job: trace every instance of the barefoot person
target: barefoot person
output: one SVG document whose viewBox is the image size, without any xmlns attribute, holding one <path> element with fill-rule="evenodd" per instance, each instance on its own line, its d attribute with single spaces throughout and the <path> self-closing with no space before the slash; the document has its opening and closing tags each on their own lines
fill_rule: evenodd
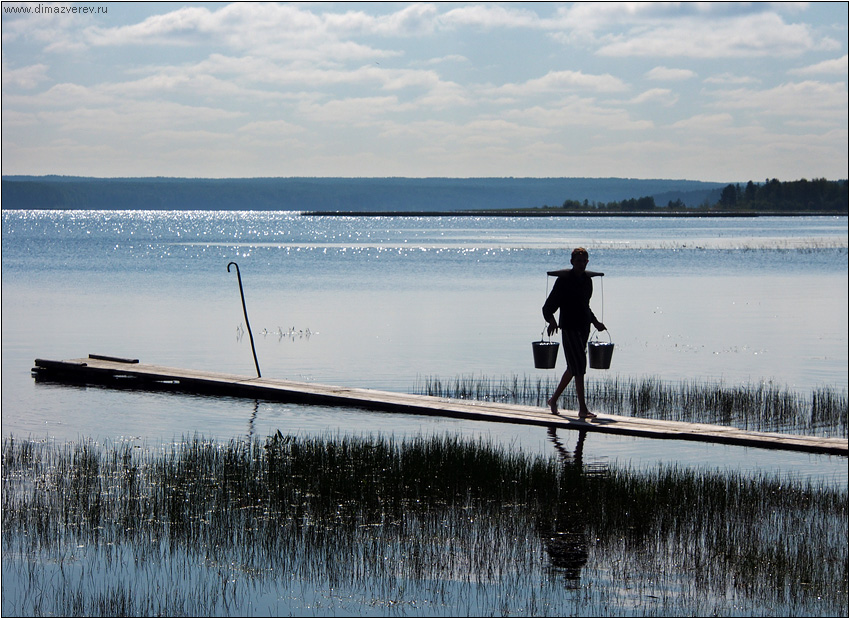
<svg viewBox="0 0 850 619">
<path fill-rule="evenodd" d="M 587 407 L 584 394 L 584 376 L 586 372 L 587 362 L 586 348 L 591 324 L 599 331 L 604 331 L 607 327 L 597 320 L 590 307 L 590 300 L 593 290 L 592 279 L 586 271 L 588 260 L 588 251 L 581 247 L 573 250 L 571 257 L 572 268 L 560 274 L 542 309 L 544 317 L 548 325 L 548 332 L 550 336 L 560 328 L 562 332 L 562 338 L 567 367 L 552 397 L 547 401 L 552 413 L 558 415 L 558 400 L 570 381 L 575 377 L 575 385 L 579 406 L 579 417 L 583 419 L 596 417 Z M 559 321 L 555 321 L 554 312 L 560 310 Z"/>
</svg>

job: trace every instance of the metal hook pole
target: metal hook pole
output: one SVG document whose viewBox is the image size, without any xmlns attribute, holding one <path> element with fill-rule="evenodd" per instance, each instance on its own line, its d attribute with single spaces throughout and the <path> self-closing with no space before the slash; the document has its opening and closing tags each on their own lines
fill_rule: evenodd
<svg viewBox="0 0 850 619">
<path fill-rule="evenodd" d="M 261 375 L 256 353 L 253 336 L 249 322 L 247 312 L 240 271 L 238 265 L 234 262 L 230 262 L 227 266 L 227 271 L 230 272 L 230 265 L 236 266 L 236 270 L 240 292 L 244 316 L 249 335 L 252 351 L 257 372 L 259 379 Z"/>
</svg>

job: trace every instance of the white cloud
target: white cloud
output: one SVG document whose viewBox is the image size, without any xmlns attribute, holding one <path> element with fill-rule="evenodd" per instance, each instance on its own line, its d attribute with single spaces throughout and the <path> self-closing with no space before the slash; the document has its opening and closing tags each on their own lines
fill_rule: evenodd
<svg viewBox="0 0 850 619">
<path fill-rule="evenodd" d="M 697 76 L 695 71 L 688 69 L 671 68 L 660 66 L 653 68 L 645 74 L 646 78 L 655 81 L 677 81 L 690 79 Z"/>
<path fill-rule="evenodd" d="M 226 145 L 232 141 L 233 136 L 230 132 L 210 131 L 201 129 L 187 130 L 178 130 L 170 129 L 166 130 L 155 130 L 147 132 L 139 138 L 157 148 L 169 148 L 178 143 L 181 149 L 191 148 L 200 146 L 213 147 L 220 145 Z"/>
<path fill-rule="evenodd" d="M 406 36 L 427 34 L 433 32 L 438 14 L 437 7 L 432 4 L 425 4 L 417 3 L 403 8 L 397 12 L 375 19 L 372 32 L 385 36 Z"/>
<path fill-rule="evenodd" d="M 429 144 L 431 148 L 442 144 L 441 148 L 461 142 L 466 144 L 481 143 L 493 144 L 524 143 L 537 137 L 546 135 L 550 132 L 545 128 L 531 126 L 524 123 L 498 118 L 481 118 L 466 122 L 435 121 L 431 120 L 402 123 L 391 121 L 381 123 L 381 136 L 410 139 L 423 144 Z"/>
<path fill-rule="evenodd" d="M 505 117 L 511 119 L 519 119 L 531 126 L 553 129 L 563 129 L 571 127 L 590 128 L 600 128 L 608 132 L 629 131 L 653 129 L 653 121 L 633 118 L 625 110 L 617 108 L 611 108 L 598 104 L 595 100 L 576 97 L 570 97 L 565 100 L 548 106 L 538 105 L 506 112 Z"/>
<path fill-rule="evenodd" d="M 30 90 L 35 88 L 49 79 L 47 74 L 48 70 L 48 66 L 40 63 L 19 68 L 20 69 L 11 69 L 6 66 L 4 61 L 2 72 L 2 83 L 4 87 L 9 86 L 16 86 L 25 89 Z"/>
<path fill-rule="evenodd" d="M 183 96 L 199 101 L 213 101 L 225 98 L 232 100 L 240 99 L 245 100 L 250 98 L 255 101 L 268 98 L 269 93 L 246 88 L 230 80 L 221 79 L 211 75 L 176 71 L 163 71 L 135 80 L 101 85 L 97 88 L 105 93 L 125 98 L 139 99 L 172 95 Z"/>
<path fill-rule="evenodd" d="M 609 30 L 621 24 L 627 24 L 644 23 L 648 20 L 657 20 L 667 16 L 679 14 L 679 8 L 671 4 L 644 2 L 580 2 L 558 7 L 557 18 L 552 20 L 553 25 L 557 25 L 561 29 L 576 32 L 586 36 L 601 30 Z"/>
<path fill-rule="evenodd" d="M 637 96 L 631 99 L 630 103 L 636 104 L 656 102 L 663 105 L 668 106 L 674 105 L 678 100 L 678 96 L 673 93 L 670 89 L 659 88 L 655 88 L 644 91 Z"/>
<path fill-rule="evenodd" d="M 456 28 L 463 27 L 494 28 L 514 28 L 539 27 L 541 23 L 535 12 L 529 10 L 513 8 L 507 8 L 503 5 L 493 4 L 477 4 L 452 9 L 439 17 L 440 25 Z"/>
<path fill-rule="evenodd" d="M 469 63 L 469 60 L 466 56 L 458 54 L 451 54 L 438 58 L 433 58 L 428 60 L 425 64 L 431 65 L 435 65 L 452 62 Z"/>
<path fill-rule="evenodd" d="M 4 110 L 3 115 L 3 124 L 4 130 L 8 133 L 10 129 L 18 127 L 24 127 L 36 125 L 38 124 L 38 115 L 31 111 L 26 111 L 14 109 L 10 110 Z"/>
<path fill-rule="evenodd" d="M 210 32 L 215 29 L 215 16 L 208 9 L 201 7 L 185 7 L 166 13 L 152 16 L 137 24 L 110 28 L 94 27 L 85 30 L 86 42 L 91 45 L 102 46 L 113 46 L 142 45 L 154 43 L 161 45 L 187 45 L 193 42 L 190 37 Z"/>
<path fill-rule="evenodd" d="M 609 74 L 597 75 L 586 74 L 581 71 L 565 70 L 567 71 L 551 71 L 542 77 L 532 79 L 520 84 L 505 84 L 493 89 L 493 94 L 506 95 L 515 95 L 528 96 L 546 93 L 568 92 L 576 90 L 587 90 L 599 92 L 621 92 L 627 90 L 628 86 L 620 79 Z"/>
<path fill-rule="evenodd" d="M 298 108 L 299 114 L 307 118 L 330 125 L 361 125 L 382 118 L 387 115 L 411 110 L 415 107 L 411 104 L 400 102 L 396 96 L 386 96 L 384 97 L 370 97 L 339 99 L 328 101 L 323 103 L 309 102 L 302 103 Z"/>
<path fill-rule="evenodd" d="M 76 106 L 85 107 L 102 107 L 114 103 L 114 98 L 101 92 L 94 88 L 72 83 L 59 83 L 49 87 L 46 91 L 23 95 L 9 93 L 3 95 L 3 103 L 4 111 L 8 108 L 22 108 L 31 111 L 56 108 L 68 109 Z"/>
<path fill-rule="evenodd" d="M 827 83 L 811 81 L 785 83 L 776 87 L 762 90 L 742 89 L 719 91 L 711 93 L 717 100 L 711 107 L 721 107 L 727 110 L 745 109 L 764 114 L 802 118 L 815 116 L 828 117 L 834 120 L 841 119 L 846 126 L 848 98 L 846 83 Z"/>
<path fill-rule="evenodd" d="M 457 83 L 447 82 L 442 81 L 433 86 L 424 94 L 418 97 L 416 101 L 419 106 L 428 107 L 434 109 L 446 109 L 456 107 L 468 107 L 477 104 L 477 99 L 468 89 Z"/>
<path fill-rule="evenodd" d="M 729 72 L 711 76 L 705 79 L 704 82 L 708 84 L 734 85 L 758 83 L 760 80 L 754 76 L 744 75 L 736 75 Z"/>
<path fill-rule="evenodd" d="M 100 152 L 107 150 L 141 154 L 139 142 L 152 134 L 171 135 L 174 139 L 171 148 L 178 148 L 180 135 L 201 132 L 211 135 L 229 133 L 228 124 L 241 118 L 245 114 L 208 107 L 183 105 L 164 101 L 119 101 L 109 105 L 74 105 L 64 108 L 57 106 L 34 109 L 28 113 L 28 118 L 20 117 L 7 119 L 4 112 L 4 159 L 9 152 L 7 148 L 9 141 L 21 143 L 21 147 L 12 150 L 14 159 L 25 157 L 20 148 L 30 152 L 49 147 L 57 154 L 44 161 L 51 162 L 60 156 L 64 157 L 71 144 L 79 146 L 81 151 Z M 119 157 L 110 157 L 100 162 L 101 169 L 107 169 L 117 164 Z M 65 141 L 63 146 L 56 141 L 61 137 Z"/>
<path fill-rule="evenodd" d="M 277 137 L 289 136 L 305 132 L 305 128 L 283 120 L 272 120 L 270 121 L 260 121 L 250 122 L 239 127 L 237 131 L 239 134 L 268 137 L 268 136 Z"/>
<path fill-rule="evenodd" d="M 675 122 L 671 126 L 676 129 L 685 129 L 690 131 L 697 130 L 704 132 L 712 132 L 731 127 L 734 119 L 732 115 L 728 113 L 720 113 L 716 114 L 701 114 Z"/>
<path fill-rule="evenodd" d="M 613 36 L 610 41 L 603 44 L 598 51 L 601 56 L 626 57 L 721 58 L 773 57 L 794 57 L 811 50 L 832 48 L 839 44 L 830 40 L 816 41 L 809 27 L 805 24 L 788 24 L 778 15 L 771 13 L 761 13 L 746 16 L 710 20 L 695 18 L 669 20 L 644 28 Z"/>
<path fill-rule="evenodd" d="M 820 75 L 822 74 L 842 76 L 846 78 L 848 73 L 848 56 L 846 53 L 843 57 L 827 60 L 808 66 L 789 70 L 789 74 L 805 76 Z"/>
<path fill-rule="evenodd" d="M 346 38 L 350 30 L 382 29 L 380 22 L 360 13 L 330 14 L 316 14 L 292 4 L 236 2 L 211 11 L 203 7 L 186 7 L 151 17 L 137 24 L 109 28 L 91 27 L 84 31 L 84 41 L 91 46 L 132 46 L 195 47 L 210 46 L 218 50 L 234 50 L 263 57 L 280 59 L 322 61 L 333 60 L 341 62 L 393 56 L 396 52 L 381 50 Z M 408 12 L 403 10 L 401 21 Z"/>
</svg>

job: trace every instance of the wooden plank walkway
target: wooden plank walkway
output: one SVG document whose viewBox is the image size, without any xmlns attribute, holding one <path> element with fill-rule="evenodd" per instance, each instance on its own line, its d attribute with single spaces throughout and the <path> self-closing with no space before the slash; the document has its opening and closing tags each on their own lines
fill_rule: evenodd
<svg viewBox="0 0 850 619">
<path fill-rule="evenodd" d="M 508 404 L 454 399 L 300 382 L 141 364 L 135 359 L 125 359 L 99 355 L 62 361 L 36 359 L 32 370 L 36 379 L 75 383 L 104 385 L 116 388 L 170 391 L 233 396 L 274 401 L 359 408 L 397 413 L 433 415 L 496 422 L 526 424 L 659 439 L 687 440 L 848 456 L 848 440 L 750 431 L 723 426 L 644 419 L 602 414 L 591 420 L 579 420 L 575 411 L 566 411 L 560 416 L 554 416 L 545 408 Z"/>
</svg>

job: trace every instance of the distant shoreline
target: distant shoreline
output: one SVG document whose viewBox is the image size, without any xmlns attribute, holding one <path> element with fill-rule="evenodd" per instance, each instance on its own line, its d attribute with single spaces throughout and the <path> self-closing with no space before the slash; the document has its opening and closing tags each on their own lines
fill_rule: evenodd
<svg viewBox="0 0 850 619">
<path fill-rule="evenodd" d="M 736 218 L 759 217 L 784 217 L 825 216 L 848 217 L 848 213 L 832 211 L 751 211 L 746 212 L 734 211 L 693 211 L 660 212 L 640 211 L 631 212 L 619 211 L 575 211 L 558 209 L 521 210 L 509 209 L 498 209 L 494 210 L 458 211 L 300 211 L 302 216 L 353 217 L 520 217 L 635 217 L 694 218 L 705 217 L 709 218 L 732 217 Z"/>
<path fill-rule="evenodd" d="M 552 179 L 485 178 L 478 179 L 330 178 L 208 179 L 141 178 L 137 179 L 111 179 L 2 176 L 0 198 L 5 208 L 52 210 L 294 211 L 316 215 L 373 217 L 380 216 L 437 217 L 441 216 L 556 217 L 715 217 L 784 216 L 847 213 L 847 181 L 770 181 L 763 185 L 748 183 L 746 187 L 691 181 L 568 178 Z"/>
</svg>

